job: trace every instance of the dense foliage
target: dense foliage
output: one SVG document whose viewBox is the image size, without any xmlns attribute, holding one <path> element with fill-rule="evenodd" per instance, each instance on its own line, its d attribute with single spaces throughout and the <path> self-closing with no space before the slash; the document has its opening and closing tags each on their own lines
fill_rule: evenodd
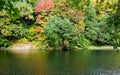
<svg viewBox="0 0 120 75">
<path fill-rule="evenodd" d="M 72 22 L 69 22 L 71 21 L 65 18 L 62 19 L 62 18 L 54 16 L 50 17 L 50 18 L 46 23 L 44 27 L 44 32 L 47 37 L 46 40 L 48 40 L 49 45 L 52 46 L 58 46 L 56 45 L 61 46 L 62 46 L 62 49 L 65 49 L 65 41 L 69 41 L 69 39 L 71 36 L 71 34 L 73 30 L 74 26 Z"/>
<path fill-rule="evenodd" d="M 27 43 L 35 45 L 39 47 L 40 48 L 48 48 L 52 47 L 53 48 L 63 49 L 76 48 L 88 48 L 93 45 L 96 46 L 108 45 L 113 47 L 116 48 L 120 46 L 120 0 L 69 0 L 0 0 L 0 47 L 6 47 L 15 43 Z"/>
</svg>

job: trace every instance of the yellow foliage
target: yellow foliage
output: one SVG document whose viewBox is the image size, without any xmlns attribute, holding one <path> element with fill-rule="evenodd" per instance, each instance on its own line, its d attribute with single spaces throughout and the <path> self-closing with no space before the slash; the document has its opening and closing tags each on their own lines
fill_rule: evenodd
<svg viewBox="0 0 120 75">
<path fill-rule="evenodd" d="M 34 31 L 35 33 L 35 28 L 34 27 L 30 27 L 29 32 L 33 33 Z"/>
<path fill-rule="evenodd" d="M 17 43 L 22 43 L 26 44 L 30 42 L 28 42 L 28 39 L 24 38 L 20 38 L 22 39 L 17 40 Z"/>
<path fill-rule="evenodd" d="M 79 33 L 84 32 L 84 28 L 85 28 L 83 21 L 84 20 L 82 20 L 77 23 L 79 24 L 75 24 L 75 25 L 74 33 L 81 34 Z"/>
<path fill-rule="evenodd" d="M 37 23 L 40 24 L 42 26 L 44 26 L 45 22 L 42 20 L 41 20 Z"/>
<path fill-rule="evenodd" d="M 90 0 L 95 7 L 96 5 L 96 0 Z"/>
<path fill-rule="evenodd" d="M 99 19 L 103 17 L 104 15 L 105 17 L 105 12 L 101 11 L 100 10 L 99 14 L 100 12 Z"/>
<path fill-rule="evenodd" d="M 42 29 L 41 32 L 42 33 L 45 31 Z"/>
<path fill-rule="evenodd" d="M 85 27 L 82 19 L 80 22 L 79 20 L 78 27 L 79 28 L 82 30 L 84 30 Z"/>
</svg>

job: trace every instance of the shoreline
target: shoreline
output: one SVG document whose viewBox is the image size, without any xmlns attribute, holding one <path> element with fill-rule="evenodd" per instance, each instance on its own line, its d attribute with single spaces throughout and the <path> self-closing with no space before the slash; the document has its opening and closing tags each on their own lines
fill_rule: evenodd
<svg viewBox="0 0 120 75">
<path fill-rule="evenodd" d="M 27 51 L 30 50 L 28 51 L 33 50 L 46 50 L 46 49 L 41 49 L 38 47 L 32 47 L 32 45 L 30 44 L 14 44 L 14 45 L 7 47 L 1 47 L 0 50 L 16 50 L 23 51 Z M 119 47 L 116 49 L 113 48 L 113 46 L 91 46 L 87 49 L 90 50 L 120 50 L 120 47 Z M 74 49 L 77 50 L 85 50 L 81 48 L 77 48 L 79 49 Z M 47 51 L 48 50 L 49 50 L 48 48 Z M 50 50 L 51 50 L 52 49 L 50 49 Z"/>
<path fill-rule="evenodd" d="M 119 47 L 116 49 L 113 48 L 113 46 L 90 46 L 89 49 L 92 50 L 120 50 L 120 47 Z"/>
</svg>

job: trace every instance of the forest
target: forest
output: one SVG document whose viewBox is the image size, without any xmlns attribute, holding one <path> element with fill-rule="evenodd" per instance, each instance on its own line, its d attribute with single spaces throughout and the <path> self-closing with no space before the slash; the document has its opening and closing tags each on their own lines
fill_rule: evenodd
<svg viewBox="0 0 120 75">
<path fill-rule="evenodd" d="M 91 46 L 113 46 L 114 49 L 117 49 L 120 45 L 120 0 L 0 0 L 0 47 L 8 47 L 13 45 L 14 44 L 29 44 L 40 49 L 48 49 L 50 48 L 63 50 L 68 49 L 75 49 L 80 48 L 87 49 Z"/>
</svg>

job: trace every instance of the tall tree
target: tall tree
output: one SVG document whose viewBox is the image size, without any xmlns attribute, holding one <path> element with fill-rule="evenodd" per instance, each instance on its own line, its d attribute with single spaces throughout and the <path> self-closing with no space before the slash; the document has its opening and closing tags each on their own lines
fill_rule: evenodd
<svg viewBox="0 0 120 75">
<path fill-rule="evenodd" d="M 99 25 L 98 18 L 95 12 L 96 12 L 92 4 L 90 2 L 89 7 L 88 5 L 85 9 L 84 21 L 85 27 L 85 37 L 90 40 L 93 41 L 97 40 L 99 36 L 98 34 L 99 32 Z"/>
</svg>

